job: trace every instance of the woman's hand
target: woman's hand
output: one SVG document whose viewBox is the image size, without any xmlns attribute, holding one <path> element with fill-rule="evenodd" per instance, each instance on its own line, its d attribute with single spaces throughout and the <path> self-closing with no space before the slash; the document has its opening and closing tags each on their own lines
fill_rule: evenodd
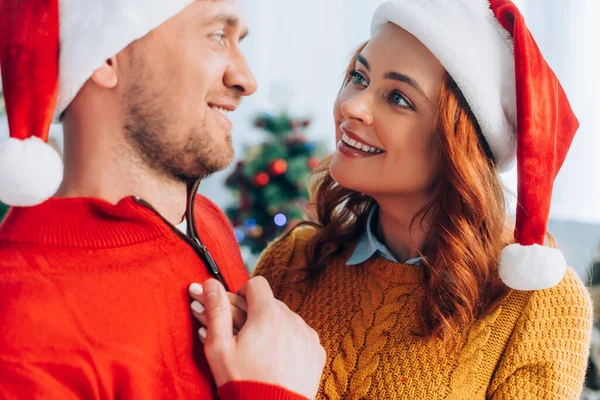
<svg viewBox="0 0 600 400">
<path fill-rule="evenodd" d="M 194 298 L 202 301 L 194 304 L 196 318 L 206 325 L 198 330 L 198 334 L 204 346 L 204 351 L 218 389 L 231 382 L 240 381 L 259 382 L 284 388 L 293 393 L 312 399 L 316 397 L 326 358 L 326 354 L 316 331 L 306 324 L 304 320 L 275 298 L 268 282 L 263 277 L 255 277 L 248 281 L 239 291 L 240 296 L 227 295 L 222 284 L 213 279 L 208 279 L 203 285 L 203 291 L 196 285 L 190 286 L 190 292 Z M 231 324 L 237 324 L 240 329 L 235 336 Z M 231 311 L 235 311 L 238 317 L 234 318 Z M 204 311 L 197 306 L 205 307 Z"/>
<path fill-rule="evenodd" d="M 232 323 L 233 325 L 233 331 L 234 335 L 237 335 L 244 325 L 247 318 L 247 304 L 245 298 L 240 295 L 227 292 L 227 296 L 231 305 L 231 311 L 233 319 Z M 194 300 L 191 304 L 192 313 L 202 326 L 207 327 L 206 315 L 204 312 L 204 306 L 202 296 L 202 286 L 197 284 L 190 285 L 189 293 Z"/>
</svg>

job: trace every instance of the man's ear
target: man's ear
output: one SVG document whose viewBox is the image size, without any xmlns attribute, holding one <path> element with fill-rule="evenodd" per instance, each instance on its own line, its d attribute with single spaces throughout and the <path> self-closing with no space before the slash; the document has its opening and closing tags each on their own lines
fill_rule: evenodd
<svg viewBox="0 0 600 400">
<path fill-rule="evenodd" d="M 116 56 L 111 58 L 107 59 L 101 67 L 94 71 L 91 78 L 96 84 L 104 88 L 108 89 L 112 89 L 116 87 L 118 83 L 117 64 L 117 60 Z"/>
</svg>

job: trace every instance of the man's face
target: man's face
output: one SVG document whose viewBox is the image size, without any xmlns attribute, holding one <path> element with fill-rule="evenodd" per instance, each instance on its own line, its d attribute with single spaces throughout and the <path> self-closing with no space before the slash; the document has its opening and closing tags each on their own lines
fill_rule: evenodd
<svg viewBox="0 0 600 400">
<path fill-rule="evenodd" d="M 226 114 L 236 109 L 242 96 L 248 96 L 256 91 L 256 82 L 238 45 L 248 32 L 239 0 L 198 0 L 140 40 L 134 43 L 118 55 L 120 70 L 120 88 L 126 113 L 125 134 L 128 141 L 146 164 L 163 176 L 187 182 L 201 178 L 227 167 L 234 157 L 231 139 L 232 125 Z"/>
</svg>

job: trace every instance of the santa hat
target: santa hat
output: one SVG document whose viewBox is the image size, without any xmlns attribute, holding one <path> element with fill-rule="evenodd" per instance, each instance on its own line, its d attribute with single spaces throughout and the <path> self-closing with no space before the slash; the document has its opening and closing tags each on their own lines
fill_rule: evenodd
<svg viewBox="0 0 600 400">
<path fill-rule="evenodd" d="M 62 160 L 53 148 L 47 144 L 50 122 L 57 121 L 91 75 L 109 58 L 114 56 L 132 42 L 144 36 L 193 2 L 194 0 L 32 0 L 24 1 L 0 0 L 0 25 L 2 29 L 0 40 L 0 68 L 10 132 L 10 140 L 0 144 L 0 201 L 11 206 L 32 206 L 43 202 L 54 194 L 60 185 L 63 173 Z"/>
<path fill-rule="evenodd" d="M 561 281 L 566 271 L 566 261 L 560 250 L 544 246 L 554 180 L 564 160 L 578 126 L 578 122 L 571 109 L 566 96 L 558 80 L 544 59 L 517 7 L 510 0 L 389 0 L 381 5 L 374 14 L 371 31 L 374 35 L 382 25 L 391 22 L 404 29 L 421 41 L 437 58 L 456 82 L 469 105 L 493 154 L 496 164 L 501 171 L 510 169 L 516 157 L 518 176 L 518 204 L 514 236 L 516 241 L 502 251 L 499 267 L 500 277 L 507 286 L 519 290 L 537 290 L 553 287 Z"/>
</svg>

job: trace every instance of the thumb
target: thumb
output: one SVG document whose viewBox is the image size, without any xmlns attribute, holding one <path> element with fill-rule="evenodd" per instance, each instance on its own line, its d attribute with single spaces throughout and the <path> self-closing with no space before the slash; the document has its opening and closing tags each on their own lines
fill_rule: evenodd
<svg viewBox="0 0 600 400">
<path fill-rule="evenodd" d="M 206 337 L 201 339 L 205 342 L 205 346 L 219 346 L 222 351 L 232 343 L 233 335 L 233 319 L 229 300 L 226 295 L 225 290 L 221 283 L 214 279 L 208 279 L 203 285 L 203 294 L 206 319 Z"/>
<path fill-rule="evenodd" d="M 266 279 L 260 275 L 249 280 L 238 292 L 238 294 L 246 298 L 247 306 L 248 319 L 253 319 L 259 317 L 269 310 L 274 304 L 274 296 L 270 285 Z"/>
</svg>

